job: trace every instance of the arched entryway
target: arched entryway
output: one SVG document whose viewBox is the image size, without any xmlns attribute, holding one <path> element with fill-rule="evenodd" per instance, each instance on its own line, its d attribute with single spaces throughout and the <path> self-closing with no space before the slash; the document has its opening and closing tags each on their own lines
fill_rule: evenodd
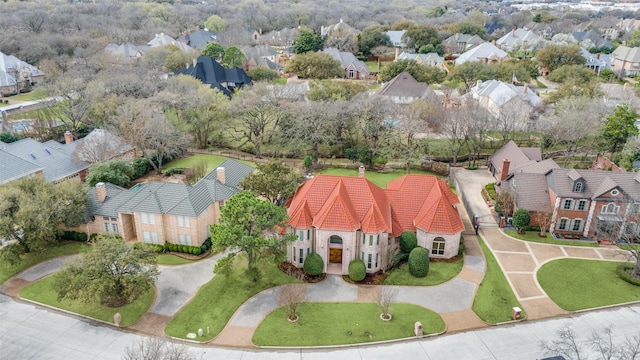
<svg viewBox="0 0 640 360">
<path fill-rule="evenodd" d="M 334 235 L 329 238 L 329 263 L 342 263 L 343 247 L 343 241 L 341 237 L 336 235 Z"/>
</svg>

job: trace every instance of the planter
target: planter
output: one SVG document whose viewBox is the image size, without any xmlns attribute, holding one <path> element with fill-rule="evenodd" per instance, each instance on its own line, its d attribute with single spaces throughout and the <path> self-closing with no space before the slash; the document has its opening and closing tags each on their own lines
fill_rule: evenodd
<svg viewBox="0 0 640 360">
<path fill-rule="evenodd" d="M 380 314 L 380 319 L 384 321 L 391 321 L 392 319 L 392 315 L 390 314 Z"/>
<path fill-rule="evenodd" d="M 294 323 L 298 321 L 299 319 L 299 317 L 296 313 L 296 315 L 292 317 L 293 316 L 290 316 L 287 318 L 289 322 Z"/>
</svg>

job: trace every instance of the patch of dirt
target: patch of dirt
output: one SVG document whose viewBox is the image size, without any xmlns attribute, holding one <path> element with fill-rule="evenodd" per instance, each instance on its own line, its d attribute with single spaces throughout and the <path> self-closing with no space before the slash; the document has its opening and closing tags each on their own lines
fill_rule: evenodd
<svg viewBox="0 0 640 360">
<path fill-rule="evenodd" d="M 365 277 L 362 281 L 356 282 L 350 279 L 349 275 L 343 275 L 342 277 L 344 281 L 354 284 L 367 285 L 381 285 L 388 276 L 388 272 L 379 271 L 375 273 L 367 273 Z"/>
<path fill-rule="evenodd" d="M 155 171 L 151 171 L 143 176 L 139 178 L 134 180 L 130 183 L 130 188 L 137 184 L 141 183 L 152 182 L 160 182 L 177 183 L 186 184 L 186 176 L 183 174 L 174 174 L 170 176 L 166 176 L 163 174 L 156 174 Z"/>
<path fill-rule="evenodd" d="M 304 273 L 303 269 L 295 267 L 294 265 L 288 262 L 282 262 L 279 266 L 280 270 L 287 274 L 291 276 L 307 283 L 316 283 L 321 281 L 325 279 L 326 274 L 322 274 L 317 276 L 308 275 Z"/>
</svg>

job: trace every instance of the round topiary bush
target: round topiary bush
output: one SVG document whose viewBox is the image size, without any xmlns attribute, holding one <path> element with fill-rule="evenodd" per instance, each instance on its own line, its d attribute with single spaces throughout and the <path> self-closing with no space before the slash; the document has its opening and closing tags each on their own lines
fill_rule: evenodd
<svg viewBox="0 0 640 360">
<path fill-rule="evenodd" d="M 416 247 L 410 252 L 408 260 L 409 270 L 411 274 L 415 277 L 425 277 L 429 270 L 429 253 L 427 249 L 420 247 Z"/>
<path fill-rule="evenodd" d="M 404 231 L 400 236 L 399 243 L 401 251 L 401 252 L 406 253 L 410 253 L 417 245 L 417 238 L 415 233 L 408 231 Z"/>
<path fill-rule="evenodd" d="M 203 252 L 202 251 L 200 247 L 194 247 L 193 250 L 192 254 L 195 255 L 199 255 Z"/>
<path fill-rule="evenodd" d="M 308 275 L 314 276 L 321 275 L 324 269 L 324 263 L 322 258 L 318 253 L 313 252 L 308 255 L 304 262 L 304 266 L 303 268 L 304 272 Z"/>
<path fill-rule="evenodd" d="M 361 281 L 365 278 L 366 274 L 366 268 L 364 262 L 360 259 L 355 259 L 350 262 L 349 267 L 349 278 L 353 281 Z"/>
</svg>

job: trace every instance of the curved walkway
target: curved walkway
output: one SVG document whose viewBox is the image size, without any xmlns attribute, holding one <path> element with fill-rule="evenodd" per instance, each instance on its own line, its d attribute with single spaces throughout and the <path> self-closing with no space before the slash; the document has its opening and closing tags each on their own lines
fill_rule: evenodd
<svg viewBox="0 0 640 360">
<path fill-rule="evenodd" d="M 454 168 L 453 173 L 458 189 L 463 195 L 465 204 L 469 207 L 472 214 L 479 216 L 480 222 L 479 234 L 492 252 L 521 304 L 526 311 L 528 319 L 539 319 L 561 315 L 569 313 L 555 304 L 544 291 L 538 282 L 536 274 L 539 268 L 547 262 L 555 259 L 568 258 L 620 261 L 626 261 L 628 257 L 616 247 L 601 247 L 597 248 L 536 243 L 516 239 L 507 235 L 498 227 L 492 214 L 481 195 L 481 191 L 484 185 L 496 181 L 486 169 L 471 171 L 461 168 Z"/>
</svg>

